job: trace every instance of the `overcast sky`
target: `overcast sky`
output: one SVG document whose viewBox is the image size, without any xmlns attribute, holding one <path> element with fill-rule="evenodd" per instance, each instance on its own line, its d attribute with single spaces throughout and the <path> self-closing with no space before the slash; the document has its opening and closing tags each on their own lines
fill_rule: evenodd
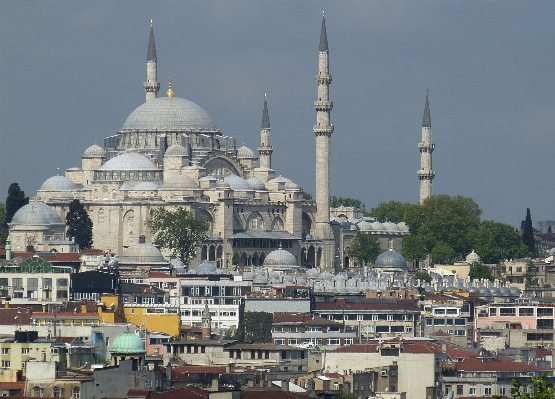
<svg viewBox="0 0 555 399">
<path fill-rule="evenodd" d="M 331 195 L 362 199 L 368 209 L 383 201 L 419 202 L 419 183 L 417 175 L 425 90 L 429 85 L 433 143 L 434 194 L 471 196 L 483 209 L 483 218 L 519 226 L 529 206 L 533 220 L 555 219 L 555 1 L 498 1 L 350 1 L 333 2 L 311 1 L 171 1 L 75 1 L 71 2 L 0 1 L 0 134 L 0 198 L 5 199 L 10 182 L 17 182 L 32 198 L 44 180 L 67 168 L 80 165 L 82 152 L 90 145 L 116 133 L 131 112 L 146 100 L 143 88 L 150 19 L 153 18 L 161 96 L 167 89 L 167 77 L 172 76 L 174 94 L 195 102 L 209 113 L 221 131 L 256 151 L 260 139 L 263 93 L 267 91 L 273 148 L 272 168 L 315 194 L 315 137 L 312 129 L 317 117 L 312 103 L 317 99 L 316 71 L 322 10 L 325 6 L 330 57 L 332 120 Z"/>
</svg>

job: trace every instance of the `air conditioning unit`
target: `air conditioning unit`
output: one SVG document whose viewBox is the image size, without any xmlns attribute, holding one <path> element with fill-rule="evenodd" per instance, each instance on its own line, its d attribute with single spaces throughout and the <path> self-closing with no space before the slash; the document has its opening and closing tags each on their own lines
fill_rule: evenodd
<svg viewBox="0 0 555 399">
<path fill-rule="evenodd" d="M 382 369 L 381 371 L 381 375 L 382 377 L 386 377 L 388 374 L 388 373 L 387 369 Z"/>
</svg>

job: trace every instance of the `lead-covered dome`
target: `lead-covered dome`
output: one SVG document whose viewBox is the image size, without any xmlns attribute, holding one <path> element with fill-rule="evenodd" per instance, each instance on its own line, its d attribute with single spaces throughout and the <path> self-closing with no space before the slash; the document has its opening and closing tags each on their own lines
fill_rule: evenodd
<svg viewBox="0 0 555 399">
<path fill-rule="evenodd" d="M 248 191 L 252 190 L 251 186 L 249 184 L 246 180 L 239 176 L 235 175 L 224 176 L 224 181 L 229 184 L 229 185 L 233 190 L 244 191 Z"/>
<path fill-rule="evenodd" d="M 264 260 L 263 265 L 264 267 L 273 266 L 286 266 L 297 267 L 297 263 L 296 259 L 294 255 L 287 251 L 282 249 L 278 249 L 273 251 L 268 254 Z"/>
<path fill-rule="evenodd" d="M 255 154 L 251 149 L 247 147 L 243 144 L 237 151 L 237 158 L 242 159 L 247 159 L 256 158 Z"/>
<path fill-rule="evenodd" d="M 145 265 L 167 266 L 168 264 L 158 249 L 152 243 L 139 242 L 131 245 L 126 249 L 123 252 L 118 261 L 118 264 L 123 266 L 126 265 L 132 266 Z"/>
<path fill-rule="evenodd" d="M 176 97 L 162 97 L 148 101 L 137 108 L 129 115 L 122 128 L 122 131 L 144 130 L 151 131 L 173 131 L 196 132 L 219 132 L 215 123 L 206 111 L 195 103 L 188 100 Z"/>
<path fill-rule="evenodd" d="M 247 182 L 253 190 L 266 190 L 266 188 L 263 181 L 256 177 L 252 177 L 248 179 L 247 178 Z"/>
<path fill-rule="evenodd" d="M 378 256 L 374 264 L 374 268 L 408 269 L 407 263 L 404 257 L 398 252 L 393 250 L 388 251 L 384 252 Z"/>
<path fill-rule="evenodd" d="M 156 170 L 158 169 L 154 163 L 148 158 L 138 153 L 134 152 L 126 152 L 111 159 L 101 166 L 100 170 L 111 170 L 109 171 L 118 170 L 130 171 L 141 170 Z"/>
<path fill-rule="evenodd" d="M 129 331 L 126 331 L 115 338 L 112 344 L 110 351 L 113 354 L 142 354 L 146 353 L 145 345 L 142 340 L 138 335 L 133 333 Z"/>
<path fill-rule="evenodd" d="M 72 191 L 76 189 L 75 184 L 70 180 L 64 176 L 57 175 L 52 177 L 51 177 L 44 182 L 41 186 L 40 191 Z"/>
<path fill-rule="evenodd" d="M 104 149 L 95 143 L 84 151 L 82 158 L 104 158 L 106 154 Z"/>
<path fill-rule="evenodd" d="M 63 224 L 61 218 L 53 208 L 43 203 L 38 202 L 34 202 L 20 208 L 14 215 L 11 222 L 12 225 L 27 226 L 47 225 L 58 224 Z"/>
<path fill-rule="evenodd" d="M 164 155 L 165 157 L 171 156 L 184 157 L 188 156 L 188 153 L 186 149 L 182 146 L 178 144 L 174 144 L 167 149 Z"/>
</svg>

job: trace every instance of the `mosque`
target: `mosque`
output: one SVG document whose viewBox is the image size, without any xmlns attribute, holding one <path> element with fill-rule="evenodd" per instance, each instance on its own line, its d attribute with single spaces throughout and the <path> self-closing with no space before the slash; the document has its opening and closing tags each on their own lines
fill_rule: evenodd
<svg viewBox="0 0 555 399">
<path fill-rule="evenodd" d="M 329 50 L 324 16 L 321 27 L 318 56 L 316 111 L 316 122 L 313 128 L 316 144 L 316 190 L 315 201 L 304 199 L 302 189 L 290 179 L 277 174 L 272 167 L 271 132 L 267 98 L 264 94 L 259 146 L 256 152 L 244 146 L 237 148 L 234 138 L 221 132 L 207 112 L 192 101 L 178 97 L 172 92 L 171 79 L 165 96 L 158 96 L 157 59 L 153 28 L 151 23 L 146 63 L 145 102 L 132 112 L 115 135 L 105 138 L 103 147 L 95 144 L 86 149 L 81 158 L 81 166 L 66 169 L 65 176 L 53 176 L 44 182 L 31 203 L 19 210 L 10 226 L 10 236 L 14 252 L 23 251 L 31 240 L 37 249 L 46 243 L 64 239 L 65 216 L 72 200 L 77 198 L 85 206 L 93 223 L 93 247 L 120 254 L 138 242 L 152 242 L 153 236 L 144 223 L 155 208 L 183 206 L 195 216 L 209 221 L 209 237 L 190 266 L 206 260 L 213 262 L 219 268 L 232 268 L 233 253 L 237 252 L 240 258 L 239 265 L 261 266 L 270 252 L 280 249 L 290 252 L 301 266 L 326 271 L 340 270 L 350 265 L 346 251 L 355 231 L 378 235 L 384 249 L 401 249 L 401 238 L 409 232 L 405 223 L 378 223 L 362 216 L 334 211 L 330 218 L 330 153 L 331 137 L 335 127 L 329 122 L 333 104 L 328 96 L 332 77 L 329 72 Z M 431 194 L 431 182 L 435 173 L 431 168 L 431 128 L 427 95 L 422 132 L 421 167 L 417 174 L 421 182 L 420 200 Z"/>
</svg>

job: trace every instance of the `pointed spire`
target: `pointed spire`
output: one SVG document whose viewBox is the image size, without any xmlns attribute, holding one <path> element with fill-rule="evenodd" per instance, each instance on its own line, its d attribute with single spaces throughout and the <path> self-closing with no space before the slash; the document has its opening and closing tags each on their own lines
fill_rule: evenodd
<svg viewBox="0 0 555 399">
<path fill-rule="evenodd" d="M 268 111 L 267 104 L 266 93 L 264 93 L 264 104 L 262 122 L 261 129 L 270 129 L 270 124 Z"/>
<path fill-rule="evenodd" d="M 426 97 L 424 113 L 423 118 L 423 122 L 422 127 L 431 127 L 431 121 L 429 104 L 428 95 L 428 88 L 426 88 Z"/>
<path fill-rule="evenodd" d="M 154 37 L 153 30 L 153 23 L 151 18 L 150 27 L 150 35 L 147 54 L 147 61 L 157 61 L 157 60 Z"/>
<path fill-rule="evenodd" d="M 320 42 L 319 51 L 328 51 L 328 45 L 326 29 L 325 20 L 325 11 L 324 9 L 322 13 L 323 15 L 321 31 Z"/>
</svg>

